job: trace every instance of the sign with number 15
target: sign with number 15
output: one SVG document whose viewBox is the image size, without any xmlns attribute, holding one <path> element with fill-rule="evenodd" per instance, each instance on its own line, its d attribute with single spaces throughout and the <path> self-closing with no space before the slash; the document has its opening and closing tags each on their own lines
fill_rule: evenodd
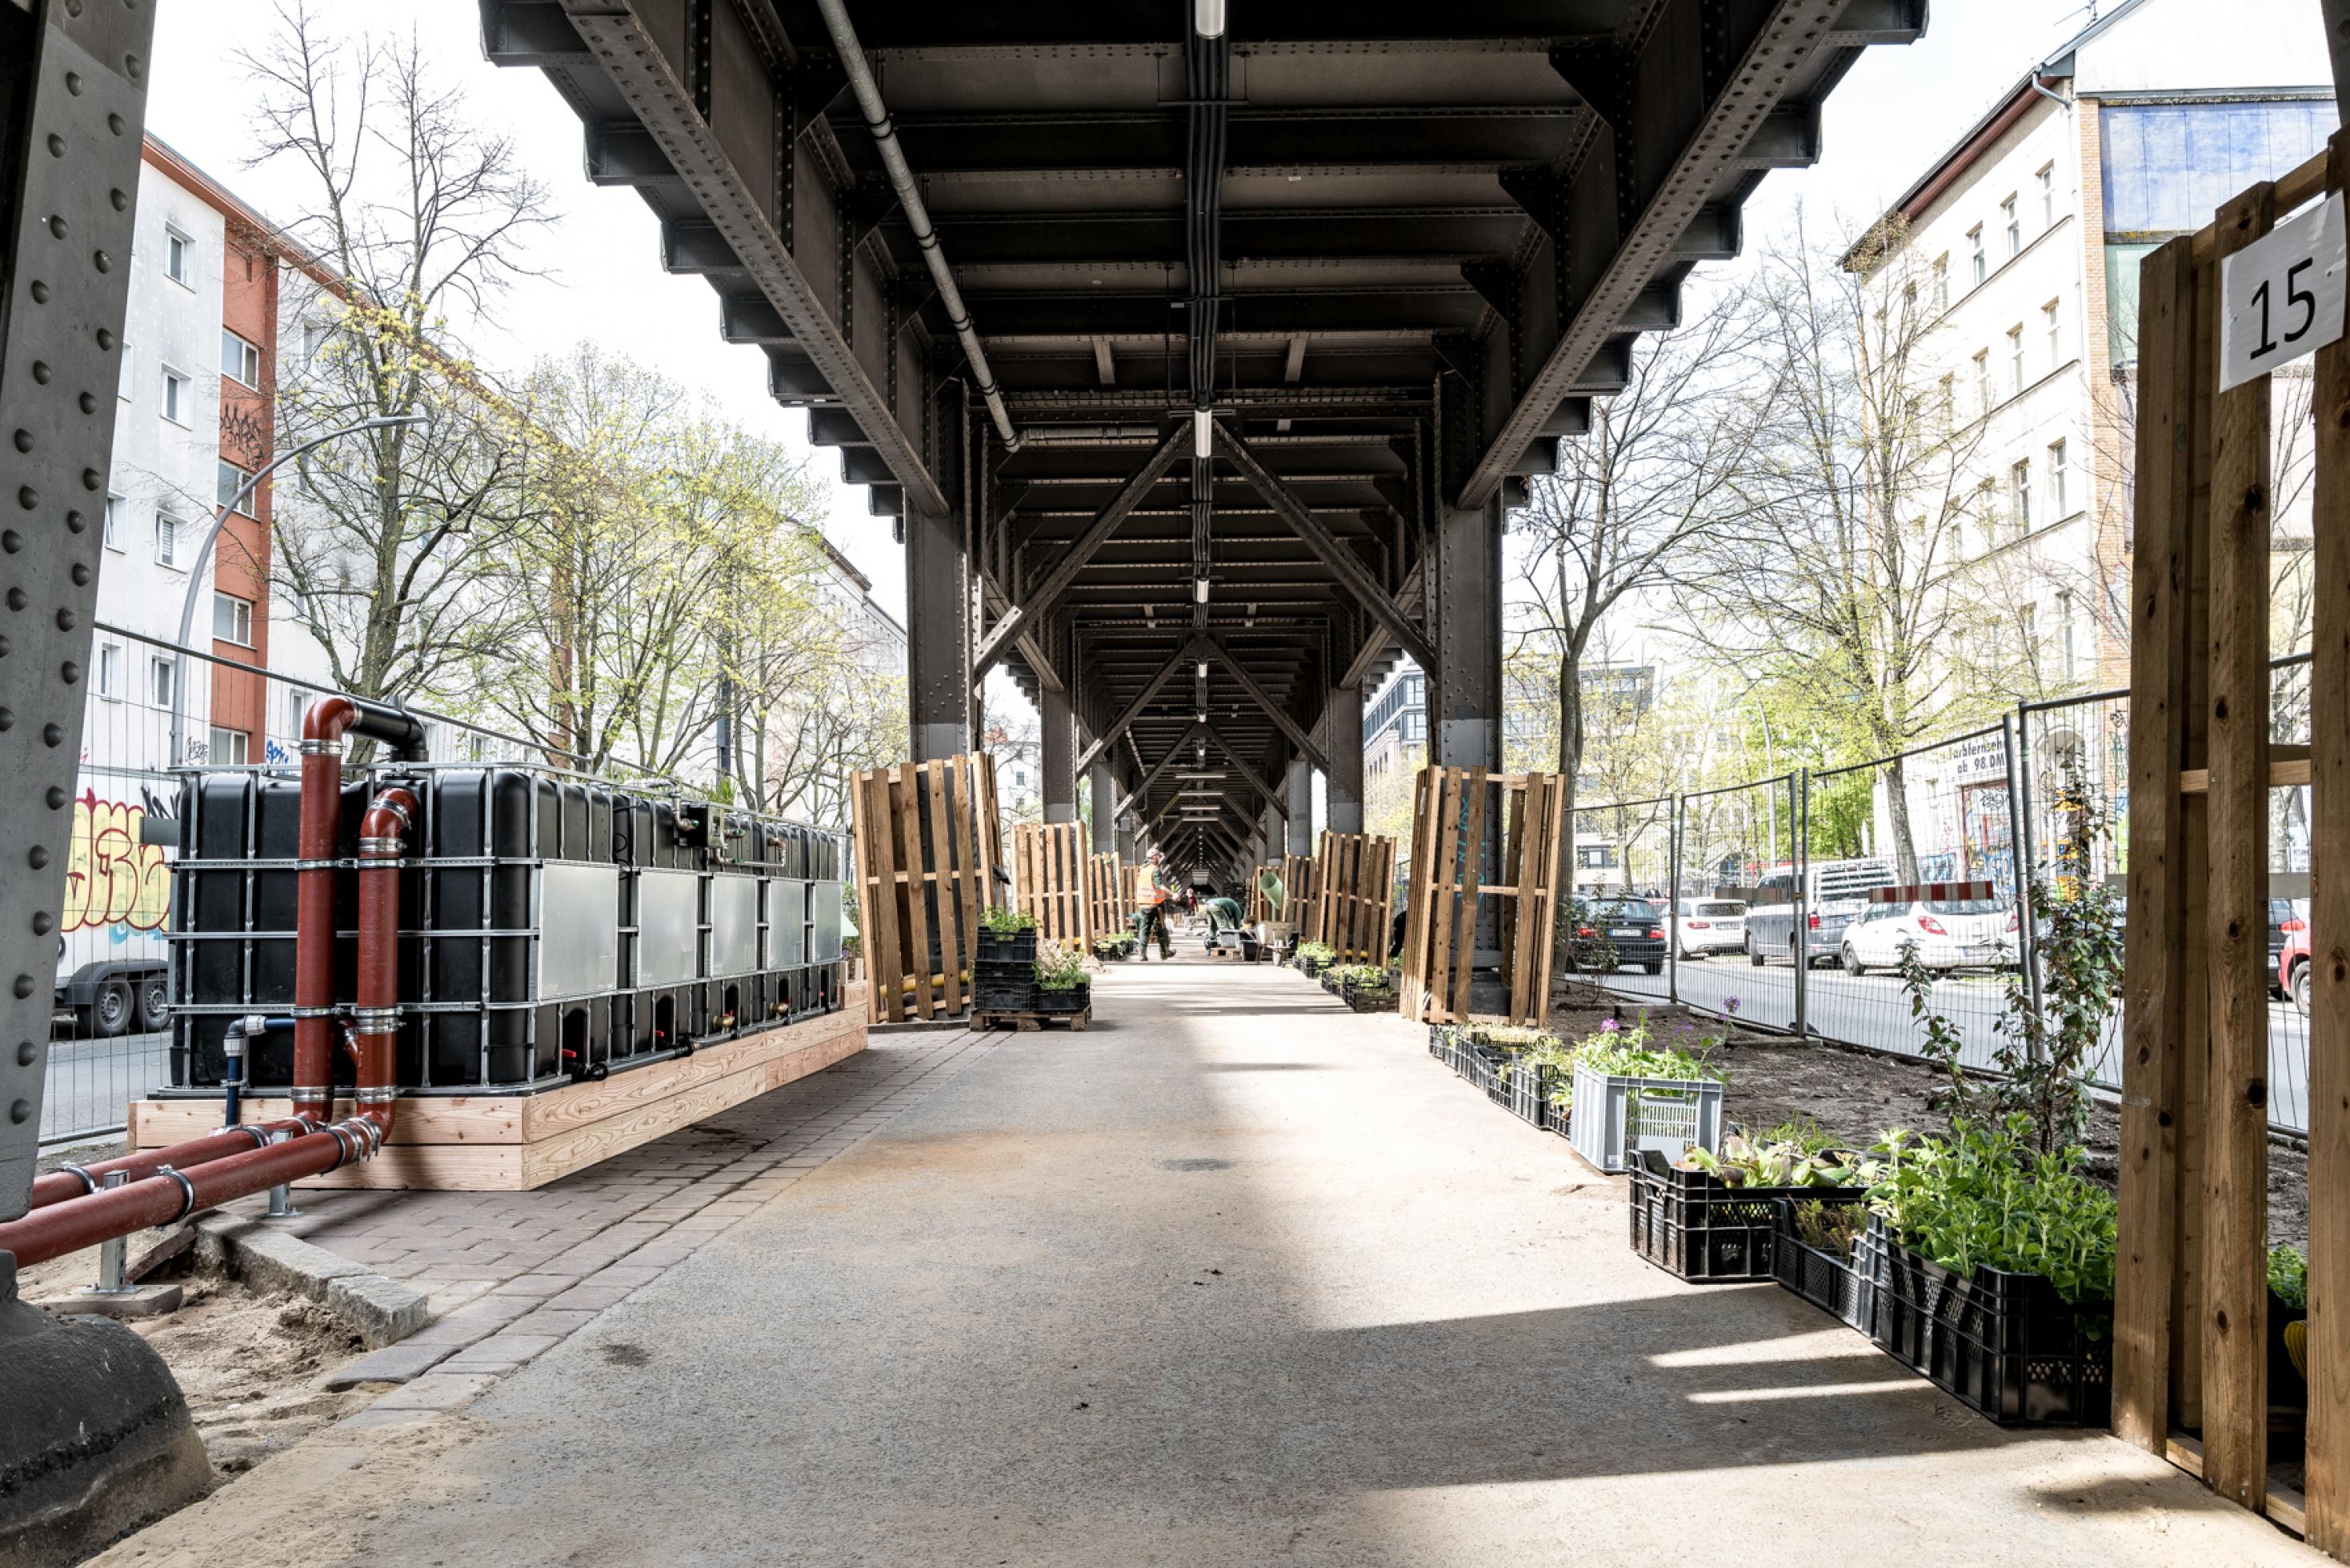
<svg viewBox="0 0 2350 1568">
<path fill-rule="evenodd" d="M 2308 354 L 2344 336 L 2345 286 L 2345 197 L 2337 192 L 2312 210 L 2273 228 L 2272 232 L 2224 259 L 2221 273 L 2222 310 L 2219 391 L 2223 392 Z"/>
</svg>

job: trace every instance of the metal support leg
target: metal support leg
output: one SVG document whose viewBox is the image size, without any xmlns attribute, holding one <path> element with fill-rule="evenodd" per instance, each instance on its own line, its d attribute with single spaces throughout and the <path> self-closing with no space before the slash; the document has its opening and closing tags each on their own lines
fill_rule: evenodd
<svg viewBox="0 0 2350 1568">
<path fill-rule="evenodd" d="M 1334 689 L 1326 707 L 1323 743 L 1331 771 L 1326 781 L 1328 830 L 1343 834 L 1361 834 L 1364 830 L 1364 754 L 1362 740 L 1363 699 L 1360 686 Z"/>
<path fill-rule="evenodd" d="M 960 519 L 951 513 L 929 514 L 910 511 L 905 519 L 909 637 L 910 736 L 915 761 L 941 760 L 972 749 L 971 713 L 973 701 L 970 612 L 972 587 Z"/>
<path fill-rule="evenodd" d="M 131 1288 L 126 1281 L 127 1257 L 127 1236 L 115 1236 L 100 1244 L 99 1281 L 88 1293 L 115 1295 L 128 1293 Z M 113 1171 L 107 1174 L 103 1185 L 109 1189 L 120 1187 L 128 1180 L 128 1172 Z"/>
<path fill-rule="evenodd" d="M 279 1184 L 268 1189 L 268 1208 L 264 1217 L 272 1220 L 286 1220 L 299 1217 L 301 1212 L 291 1201 L 290 1184 Z M 286 1141 L 291 1135 L 283 1128 L 272 1133 L 271 1140 L 273 1144 Z"/>
<path fill-rule="evenodd" d="M 154 5 L 56 4 L 0 9 L 0 431 L 8 431 L 5 552 L 0 572 L 10 608 L 0 687 L 0 905 L 10 914 L 0 960 L 11 980 L 0 992 L 0 1220 L 23 1215 L 30 1202 L 47 1067 L 55 963 L 85 702 L 121 352 Z"/>
</svg>

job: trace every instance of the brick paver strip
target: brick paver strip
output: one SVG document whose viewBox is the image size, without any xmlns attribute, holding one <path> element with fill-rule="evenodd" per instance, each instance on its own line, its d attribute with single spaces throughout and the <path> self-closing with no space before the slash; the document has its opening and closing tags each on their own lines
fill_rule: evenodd
<svg viewBox="0 0 2350 1568">
<path fill-rule="evenodd" d="M 389 1278 L 470 1298 L 405 1342 L 366 1355 L 329 1375 L 332 1386 L 374 1380 L 404 1384 L 351 1419 L 372 1425 L 394 1424 L 423 1412 L 454 1407 L 647 1283 L 976 1061 L 1006 1036 L 941 1031 L 890 1037 L 826 1070 L 530 1193 L 303 1191 L 290 1231 Z"/>
</svg>

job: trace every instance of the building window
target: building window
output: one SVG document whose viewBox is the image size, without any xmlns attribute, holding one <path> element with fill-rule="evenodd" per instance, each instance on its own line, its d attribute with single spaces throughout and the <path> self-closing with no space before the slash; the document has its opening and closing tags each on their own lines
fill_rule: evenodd
<svg viewBox="0 0 2350 1568">
<path fill-rule="evenodd" d="M 1578 862 L 1586 869 L 1612 869 L 1616 864 L 1616 848 L 1613 845 L 1582 846 L 1578 849 Z"/>
<path fill-rule="evenodd" d="M 246 732 L 213 726 L 209 729 L 209 763 L 217 765 L 244 765 L 248 763 L 250 739 Z"/>
<path fill-rule="evenodd" d="M 1984 249 L 1983 232 L 1980 224 L 1967 232 L 1970 258 L 1971 277 L 1973 285 L 1980 286 L 1986 280 L 1988 273 L 1987 256 Z"/>
<path fill-rule="evenodd" d="M 2059 669 L 2062 680 L 2068 685 L 2079 679 L 2073 595 L 2068 591 L 2058 593 L 2056 600 L 2059 638 Z"/>
<path fill-rule="evenodd" d="M 98 695 L 106 700 L 120 701 L 121 694 L 122 648 L 119 643 L 104 642 L 98 647 L 95 680 Z"/>
<path fill-rule="evenodd" d="M 2023 327 L 2020 324 L 2010 329 L 2007 335 L 2010 353 L 2013 393 L 2020 394 L 2027 384 L 2027 375 L 2025 364 Z"/>
<path fill-rule="evenodd" d="M 134 372 L 134 358 L 131 346 L 125 342 L 120 345 L 121 357 L 118 379 L 118 398 L 122 400 L 131 400 L 135 395 Z"/>
<path fill-rule="evenodd" d="M 301 688 L 290 688 L 286 692 L 286 716 L 285 732 L 289 739 L 299 737 L 303 731 L 305 718 L 311 694 Z"/>
<path fill-rule="evenodd" d="M 185 525 L 182 520 L 158 511 L 155 532 L 155 559 L 158 565 L 176 569 L 181 567 L 182 537 Z"/>
<path fill-rule="evenodd" d="M 253 645 L 253 605 L 251 601 L 224 593 L 215 592 L 213 598 L 213 637 L 217 639 L 249 648 Z"/>
<path fill-rule="evenodd" d="M 107 497 L 104 515 L 102 541 L 107 549 L 122 550 L 121 534 L 122 520 L 127 505 L 125 498 L 118 493 L 109 493 Z"/>
<path fill-rule="evenodd" d="M 2019 620 L 2022 641 L 2022 654 L 2028 666 L 2036 668 L 2039 659 L 2039 647 L 2036 626 L 2036 606 L 2027 603 L 2022 607 Z"/>
<path fill-rule="evenodd" d="M 2070 514 L 2068 442 L 2063 439 L 2051 443 L 2048 448 L 2051 521 L 2059 520 Z"/>
<path fill-rule="evenodd" d="M 166 367 L 162 373 L 162 389 L 161 414 L 167 420 L 185 425 L 189 423 L 192 406 L 188 378 Z"/>
<path fill-rule="evenodd" d="M 2050 369 L 2052 372 L 2064 363 L 2060 303 L 2053 299 L 2043 306 L 2043 328 L 2047 345 Z"/>
<path fill-rule="evenodd" d="M 2022 246 L 2022 230 L 2016 196 L 2011 195 L 2001 203 L 2001 209 L 2007 256 L 2012 257 L 2020 254 Z"/>
<path fill-rule="evenodd" d="M 1987 414 L 1993 405 L 1993 398 L 1989 352 L 1985 350 L 1977 353 L 1973 359 L 1977 394 L 1981 410 Z"/>
<path fill-rule="evenodd" d="M 1993 482 L 1987 478 L 1979 482 L 1975 518 L 1980 538 L 1980 554 L 1989 554 L 1997 545 L 1996 508 Z"/>
<path fill-rule="evenodd" d="M 1956 426 L 1955 374 L 1946 374 L 1940 378 L 1938 389 L 1937 410 L 1941 433 L 1946 436 L 1953 431 Z"/>
<path fill-rule="evenodd" d="M 1932 265 L 1933 304 L 1938 312 L 1947 309 L 1950 302 L 1949 279 L 1950 256 L 1945 253 L 1936 258 Z"/>
<path fill-rule="evenodd" d="M 244 488 L 251 476 L 244 470 L 224 460 L 217 462 L 216 507 L 229 507 L 234 504 L 235 512 L 247 516 L 255 515 L 253 493 L 244 493 Z"/>
<path fill-rule="evenodd" d="M 2044 227 L 2052 227 L 2056 221 L 2055 203 L 2055 179 L 2054 162 L 2040 169 L 2036 176 Z"/>
<path fill-rule="evenodd" d="M 260 351 L 257 347 L 224 327 L 222 334 L 222 371 L 225 375 L 248 388 L 258 389 L 260 373 Z"/>
<path fill-rule="evenodd" d="M 153 706 L 167 708 L 172 703 L 176 667 L 172 658 L 161 654 L 151 654 L 149 659 L 148 700 Z"/>
<path fill-rule="evenodd" d="M 192 287 L 190 273 L 190 240 L 174 229 L 167 227 L 165 234 L 165 271 L 170 279 Z"/>
<path fill-rule="evenodd" d="M 2017 462 L 2011 470 L 2009 501 L 2010 521 L 2017 534 L 2027 533 L 2031 526 L 2031 472 L 2028 460 Z"/>
</svg>

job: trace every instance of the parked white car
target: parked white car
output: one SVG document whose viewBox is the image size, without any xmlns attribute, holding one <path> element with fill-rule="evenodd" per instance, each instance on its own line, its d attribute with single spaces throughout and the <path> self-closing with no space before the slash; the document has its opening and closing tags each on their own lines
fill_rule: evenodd
<svg viewBox="0 0 2350 1568">
<path fill-rule="evenodd" d="M 1913 950 L 1925 969 L 1945 973 L 1963 968 L 1994 969 L 2012 966 L 2019 962 L 2019 921 L 2012 903 L 1999 898 L 1944 898 L 1872 901 L 1843 929 L 1838 959 L 1847 974 L 1860 975 L 1872 969 L 1898 970 L 1907 952 Z"/>
<path fill-rule="evenodd" d="M 1677 902 L 1678 953 L 1681 959 L 1696 959 L 1721 952 L 1738 952 L 1744 947 L 1746 905 L 1742 901 L 1714 898 L 1683 898 Z"/>
</svg>

